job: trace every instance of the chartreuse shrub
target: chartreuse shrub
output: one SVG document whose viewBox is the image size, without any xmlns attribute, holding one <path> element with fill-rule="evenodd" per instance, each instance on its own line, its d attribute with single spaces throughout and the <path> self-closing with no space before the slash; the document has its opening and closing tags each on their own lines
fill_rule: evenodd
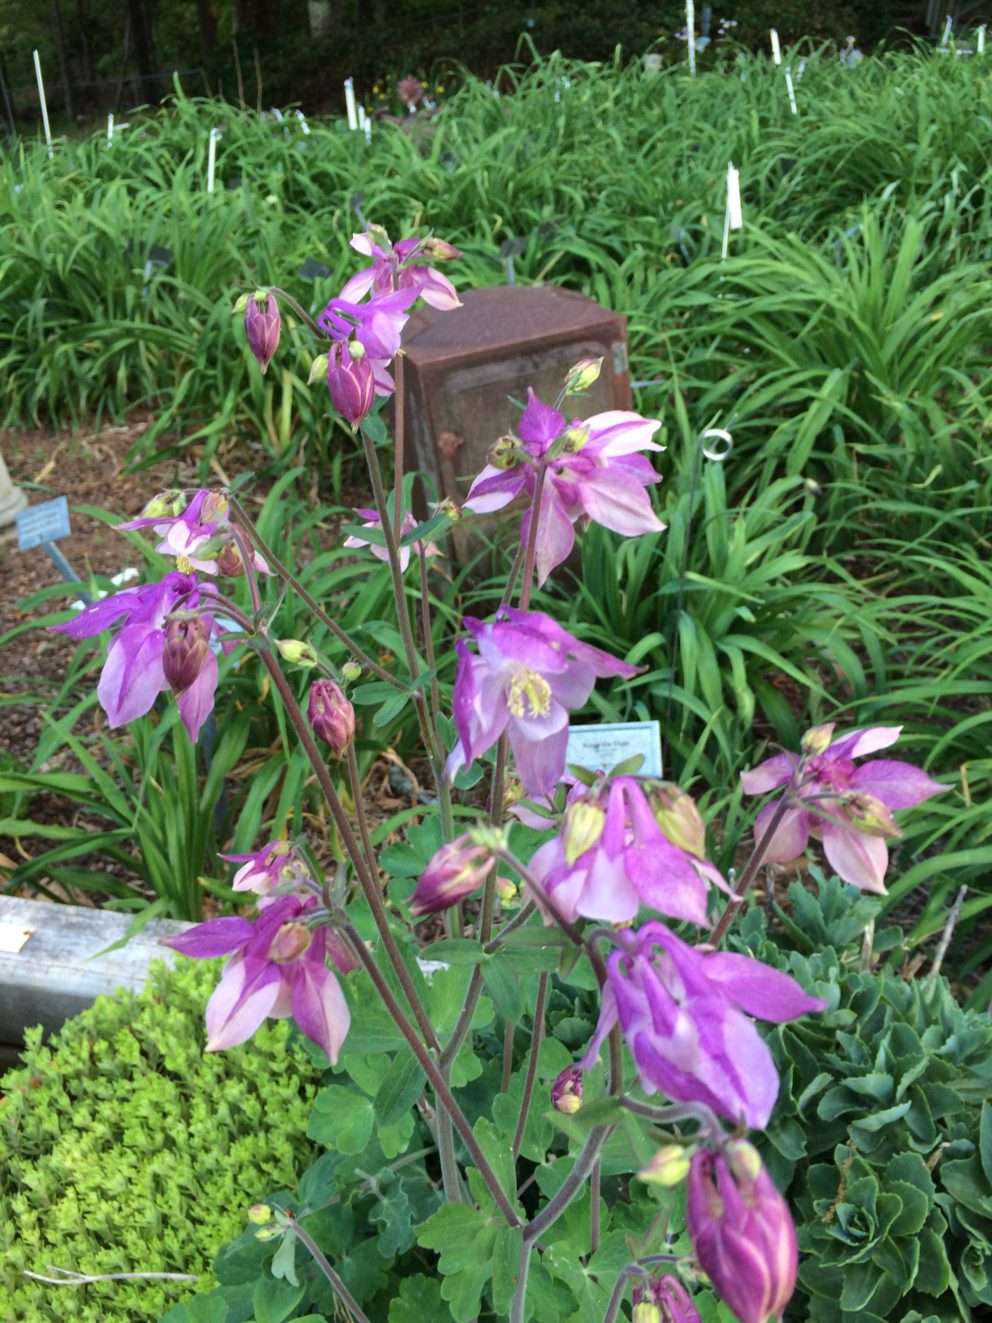
<svg viewBox="0 0 992 1323">
<path fill-rule="evenodd" d="M 903 979 L 893 972 L 861 969 L 860 936 L 881 905 L 833 879 L 820 885 L 819 900 L 797 882 L 789 890 L 789 913 L 779 912 L 787 931 L 769 934 L 761 909 L 753 908 L 741 924 L 740 941 L 760 959 L 790 972 L 829 1004 L 829 1013 L 774 1028 L 768 1035 L 782 1078 L 782 1091 L 762 1155 L 795 1211 L 801 1257 L 794 1317 L 817 1323 L 952 1323 L 984 1316 L 992 1301 L 992 1024 L 987 1015 L 961 1009 L 944 978 Z M 875 951 L 900 940 L 898 929 L 884 929 L 876 936 Z"/>
<path fill-rule="evenodd" d="M 285 1022 L 268 1023 L 243 1049 L 206 1055 L 202 1008 L 214 971 L 185 961 L 179 970 L 156 965 L 146 991 L 101 998 L 42 1045 L 40 1028 L 30 1031 L 22 1065 L 4 1075 L 0 1088 L 0 1318 L 33 1323 L 71 1318 L 87 1323 L 149 1323 L 195 1285 L 187 1281 L 126 1280 L 55 1286 L 23 1276 L 25 1270 L 51 1275 L 46 1265 L 88 1274 L 152 1272 L 206 1274 L 211 1257 L 241 1226 L 244 1208 L 266 1191 L 295 1184 L 314 1151 L 304 1134 L 317 1073 L 305 1056 L 287 1044 L 291 1030 Z"/>
</svg>

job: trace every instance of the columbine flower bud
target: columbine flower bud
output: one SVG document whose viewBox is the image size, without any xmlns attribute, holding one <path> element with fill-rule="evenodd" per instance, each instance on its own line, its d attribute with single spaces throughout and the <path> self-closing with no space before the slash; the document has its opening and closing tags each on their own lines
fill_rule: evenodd
<svg viewBox="0 0 992 1323">
<path fill-rule="evenodd" d="M 244 324 L 249 347 L 264 373 L 276 351 L 279 342 L 281 326 L 281 318 L 275 297 L 267 291 L 261 289 L 248 299 L 245 309 Z"/>
<path fill-rule="evenodd" d="M 443 262 L 456 260 L 462 256 L 462 252 L 448 242 L 435 237 L 429 236 L 420 243 L 416 254 L 418 258 L 423 256 L 435 262 Z"/>
<path fill-rule="evenodd" d="M 199 675 L 210 652 L 210 627 L 201 617 L 176 615 L 170 618 L 166 625 L 162 662 L 165 679 L 176 694 L 180 694 L 191 686 Z"/>
<path fill-rule="evenodd" d="M 447 518 L 453 522 L 459 521 L 462 517 L 462 508 L 454 501 L 449 498 L 438 503 L 435 512 L 437 514 L 444 514 Z"/>
<path fill-rule="evenodd" d="M 566 813 L 561 835 L 567 865 L 571 867 L 578 858 L 596 845 L 602 835 L 606 814 L 598 805 L 586 800 L 579 800 L 571 805 Z"/>
<path fill-rule="evenodd" d="M 855 792 L 843 798 L 845 820 L 857 830 L 868 835 L 890 840 L 899 838 L 904 834 L 895 822 L 890 810 L 880 799 L 866 792 Z"/>
<path fill-rule="evenodd" d="M 244 314 L 247 308 L 248 302 L 251 296 L 247 294 L 243 294 L 238 297 L 232 310 L 232 314 Z"/>
<path fill-rule="evenodd" d="M 521 444 L 515 437 L 508 435 L 502 435 L 489 448 L 487 454 L 487 464 L 499 470 L 506 470 L 516 467 L 521 459 Z"/>
<path fill-rule="evenodd" d="M 690 1150 L 682 1145 L 668 1145 L 658 1150 L 644 1168 L 638 1172 L 638 1178 L 646 1183 L 667 1186 L 675 1186 L 685 1179 L 690 1169 Z"/>
<path fill-rule="evenodd" d="M 473 842 L 467 832 L 442 846 L 434 855 L 421 875 L 411 900 L 411 912 L 417 917 L 450 907 L 481 886 L 492 864 L 491 850 Z"/>
<path fill-rule="evenodd" d="M 311 688 L 308 704 L 308 718 L 317 736 L 330 745 L 336 754 L 341 756 L 354 739 L 356 725 L 354 708 L 338 685 L 329 679 L 317 679 Z"/>
<path fill-rule="evenodd" d="M 511 879 L 498 875 L 495 881 L 496 895 L 504 906 L 512 905 L 516 903 L 519 897 L 518 889 L 515 883 Z"/>
<path fill-rule="evenodd" d="M 257 1203 L 249 1207 L 247 1211 L 247 1217 L 250 1222 L 256 1225 L 263 1225 L 272 1220 L 272 1210 L 267 1204 Z"/>
<path fill-rule="evenodd" d="M 573 1066 L 562 1071 L 553 1083 L 551 1091 L 551 1102 L 555 1110 L 567 1115 L 573 1115 L 581 1108 L 583 1100 L 583 1073 L 579 1067 Z"/>
<path fill-rule="evenodd" d="M 327 386 L 333 407 L 353 428 L 371 411 L 375 400 L 375 384 L 373 368 L 367 357 L 356 356 L 350 351 L 354 348 L 363 349 L 354 341 L 347 354 L 342 354 L 340 345 L 335 345 L 328 361 L 327 374 Z"/>
<path fill-rule="evenodd" d="M 816 756 L 824 753 L 830 745 L 835 727 L 835 723 L 827 723 L 807 730 L 801 740 L 801 752 L 808 756 Z"/>
<path fill-rule="evenodd" d="M 568 371 L 565 378 L 566 394 L 574 394 L 582 392 L 590 388 L 599 378 L 604 360 L 602 356 L 596 359 L 583 359 L 572 366 Z"/>
<path fill-rule="evenodd" d="M 244 562 L 239 548 L 236 542 L 231 540 L 224 543 L 216 557 L 217 570 L 219 575 L 232 578 L 241 577 L 245 572 Z"/>
<path fill-rule="evenodd" d="M 276 640 L 275 645 L 283 659 L 292 664 L 301 666 L 308 669 L 312 668 L 319 664 L 319 658 L 315 650 L 310 644 L 300 640 L 292 639 Z"/>
<path fill-rule="evenodd" d="M 351 683 L 359 679 L 362 673 L 360 665 L 357 662 L 349 661 L 342 664 L 341 671 L 342 676 L 347 682 Z"/>
<path fill-rule="evenodd" d="M 687 1292 L 676 1278 L 667 1275 L 635 1286 L 633 1294 L 634 1305 L 631 1323 L 700 1323 L 700 1316 Z"/>
<path fill-rule="evenodd" d="M 787 1205 L 763 1166 L 755 1149 L 746 1140 L 731 1140 L 719 1152 L 699 1151 L 692 1158 L 688 1181 L 687 1226 L 699 1262 L 716 1289 L 742 1323 L 766 1323 L 770 1315 L 779 1320 L 794 1290 L 797 1270 L 797 1246 L 795 1230 Z"/>
<path fill-rule="evenodd" d="M 141 513 L 141 518 L 155 518 L 164 517 L 173 518 L 181 514 L 186 505 L 185 496 L 180 490 L 170 489 L 159 493 L 146 503 Z"/>
<path fill-rule="evenodd" d="M 664 834 L 671 843 L 700 859 L 705 859 L 705 826 L 693 799 L 674 783 L 663 783 L 651 789 L 648 797 L 653 816 Z"/>
<path fill-rule="evenodd" d="M 312 362 L 308 377 L 307 385 L 311 385 L 316 381 L 326 378 L 329 366 L 329 355 L 322 354 L 315 357 Z"/>
</svg>

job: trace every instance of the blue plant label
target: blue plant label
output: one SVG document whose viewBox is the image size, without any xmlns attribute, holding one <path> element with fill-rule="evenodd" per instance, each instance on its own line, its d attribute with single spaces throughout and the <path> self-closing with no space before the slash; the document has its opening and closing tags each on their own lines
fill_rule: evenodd
<svg viewBox="0 0 992 1323">
<path fill-rule="evenodd" d="M 637 775 L 662 777 L 660 726 L 656 719 L 636 722 L 595 724 L 578 726 L 570 724 L 565 764 L 574 764 L 596 771 L 610 772 L 615 767 L 638 755 L 644 758 Z"/>
<path fill-rule="evenodd" d="M 30 507 L 16 515 L 19 550 L 25 551 L 70 535 L 70 520 L 67 499 L 64 495 L 49 501 Z"/>
</svg>

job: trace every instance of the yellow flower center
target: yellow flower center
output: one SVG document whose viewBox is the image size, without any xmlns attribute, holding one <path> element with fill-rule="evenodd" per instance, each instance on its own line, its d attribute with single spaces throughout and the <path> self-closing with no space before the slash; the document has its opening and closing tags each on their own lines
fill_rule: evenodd
<svg viewBox="0 0 992 1323">
<path fill-rule="evenodd" d="M 528 716 L 532 718 L 548 716 L 550 712 L 551 688 L 547 681 L 540 675 L 526 666 L 517 667 L 511 681 L 508 697 L 508 707 L 511 714 L 516 717 Z"/>
<path fill-rule="evenodd" d="M 189 558 L 182 554 L 176 557 L 176 567 L 178 572 L 182 574 L 187 575 L 192 572 L 192 566 Z"/>
</svg>

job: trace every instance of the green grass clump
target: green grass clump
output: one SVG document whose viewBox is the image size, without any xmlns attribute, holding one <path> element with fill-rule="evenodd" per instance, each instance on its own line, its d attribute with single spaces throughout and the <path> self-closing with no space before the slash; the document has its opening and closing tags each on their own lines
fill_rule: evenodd
<svg viewBox="0 0 992 1323">
<path fill-rule="evenodd" d="M 217 968 L 186 961 L 175 972 L 158 965 L 145 991 L 100 998 L 43 1046 L 40 1029 L 30 1030 L 23 1065 L 5 1074 L 0 1086 L 0 1317 L 13 1323 L 59 1323 L 70 1316 L 81 1323 L 145 1323 L 160 1316 L 173 1302 L 214 1284 L 208 1265 L 218 1248 L 241 1232 L 245 1207 L 281 1187 L 293 1187 L 315 1152 L 304 1134 L 316 1083 L 314 1069 L 302 1051 L 287 1050 L 288 1022 L 266 1023 L 246 1047 L 206 1055 L 203 1011 Z M 47 1265 L 89 1274 L 160 1272 L 201 1274 L 199 1282 L 113 1281 L 77 1286 L 52 1286 L 23 1276 L 25 1270 L 53 1276 Z"/>
</svg>

